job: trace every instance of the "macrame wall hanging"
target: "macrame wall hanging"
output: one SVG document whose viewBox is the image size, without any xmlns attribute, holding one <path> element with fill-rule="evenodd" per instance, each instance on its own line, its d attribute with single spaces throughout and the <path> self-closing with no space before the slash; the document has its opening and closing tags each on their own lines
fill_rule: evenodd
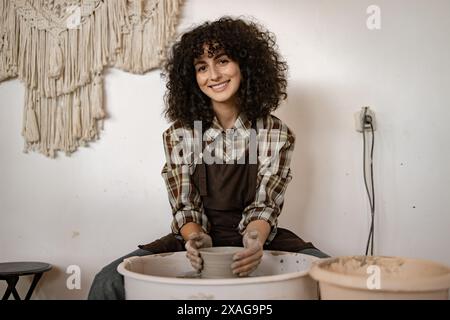
<svg viewBox="0 0 450 320">
<path fill-rule="evenodd" d="M 106 114 L 104 109 L 102 75 L 104 69 L 109 66 L 116 67 L 129 72 L 141 74 L 158 67 L 164 59 L 165 50 L 174 35 L 182 0 L 0 0 L 0 82 L 10 78 L 18 77 L 25 85 L 25 101 L 22 134 L 25 140 L 25 152 L 30 150 L 39 152 L 52 158 L 59 149 L 68 155 L 87 143 L 97 139 Z"/>
</svg>

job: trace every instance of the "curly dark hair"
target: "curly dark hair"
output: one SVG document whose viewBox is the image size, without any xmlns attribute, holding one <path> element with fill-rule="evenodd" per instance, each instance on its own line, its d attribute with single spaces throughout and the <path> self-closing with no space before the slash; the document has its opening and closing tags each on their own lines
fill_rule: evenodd
<svg viewBox="0 0 450 320">
<path fill-rule="evenodd" d="M 204 44 L 208 45 L 208 54 L 211 58 L 219 51 L 223 50 L 228 57 L 238 63 L 241 70 L 241 82 L 237 95 L 237 102 L 241 110 L 250 120 L 254 120 L 262 116 L 266 116 L 279 107 L 280 98 L 287 99 L 286 87 L 287 63 L 281 59 L 275 39 L 275 35 L 254 22 L 228 17 L 223 17 L 215 21 L 204 23 L 186 33 L 172 46 L 165 64 L 163 76 L 167 77 L 166 92 L 164 98 L 166 106 L 164 111 L 166 118 L 172 121 L 180 121 L 182 125 L 191 128 L 195 120 L 201 120 L 205 129 L 211 126 L 214 115 L 210 99 L 198 87 L 193 60 L 204 54 Z"/>
</svg>

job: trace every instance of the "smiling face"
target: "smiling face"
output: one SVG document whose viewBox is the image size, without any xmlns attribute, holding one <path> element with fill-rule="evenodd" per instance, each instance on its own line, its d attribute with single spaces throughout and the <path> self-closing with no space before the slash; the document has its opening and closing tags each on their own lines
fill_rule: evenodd
<svg viewBox="0 0 450 320">
<path fill-rule="evenodd" d="M 205 46 L 204 54 L 194 60 L 194 64 L 197 82 L 201 91 L 211 99 L 213 105 L 228 104 L 235 104 L 235 95 L 239 88 L 241 80 L 241 74 L 239 66 L 236 62 L 231 59 L 222 51 L 217 52 L 214 56 L 208 56 L 208 48 Z"/>
</svg>

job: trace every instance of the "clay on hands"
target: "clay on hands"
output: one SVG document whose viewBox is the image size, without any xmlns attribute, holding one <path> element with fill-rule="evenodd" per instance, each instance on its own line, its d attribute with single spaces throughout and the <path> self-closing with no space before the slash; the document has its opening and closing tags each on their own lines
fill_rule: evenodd
<svg viewBox="0 0 450 320">
<path fill-rule="evenodd" d="M 261 261 L 263 254 L 263 245 L 260 239 L 260 234 L 257 230 L 253 230 L 245 233 L 243 237 L 243 244 L 245 249 L 235 254 L 233 258 L 234 262 L 232 265 L 233 273 L 238 275 L 242 277 L 247 276 L 253 272 L 257 268 Z"/>
<path fill-rule="evenodd" d="M 186 256 L 189 260 L 193 268 L 199 273 L 202 269 L 203 265 L 203 261 L 199 252 L 198 249 L 212 247 L 212 241 L 211 237 L 207 234 L 202 232 L 197 234 L 196 232 L 189 235 L 188 240 L 185 245 L 185 249 L 187 250 Z"/>
</svg>

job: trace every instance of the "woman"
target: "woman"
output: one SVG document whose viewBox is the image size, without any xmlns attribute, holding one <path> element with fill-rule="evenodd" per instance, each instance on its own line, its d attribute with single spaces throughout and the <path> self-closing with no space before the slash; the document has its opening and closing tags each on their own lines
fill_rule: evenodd
<svg viewBox="0 0 450 320">
<path fill-rule="evenodd" d="M 253 22 L 225 17 L 213 22 L 207 22 L 184 34 L 173 46 L 165 67 L 167 78 L 166 117 L 174 123 L 163 134 L 167 162 L 161 172 L 165 181 L 173 214 L 172 233 L 149 244 L 139 246 L 139 250 L 119 259 L 107 266 L 96 276 L 89 294 L 90 299 L 124 299 L 123 277 L 116 271 L 117 266 L 125 257 L 146 255 L 164 252 L 187 251 L 187 257 L 195 270 L 202 270 L 202 261 L 197 249 L 213 246 L 243 246 L 242 250 L 235 255 L 232 270 L 239 276 L 246 276 L 256 269 L 262 258 L 264 249 L 306 253 L 321 257 L 326 255 L 288 230 L 277 227 L 278 218 L 283 206 L 285 190 L 291 179 L 290 162 L 295 140 L 294 134 L 282 121 L 270 113 L 278 108 L 280 99 L 286 99 L 286 63 L 280 59 L 273 35 Z"/>
</svg>

